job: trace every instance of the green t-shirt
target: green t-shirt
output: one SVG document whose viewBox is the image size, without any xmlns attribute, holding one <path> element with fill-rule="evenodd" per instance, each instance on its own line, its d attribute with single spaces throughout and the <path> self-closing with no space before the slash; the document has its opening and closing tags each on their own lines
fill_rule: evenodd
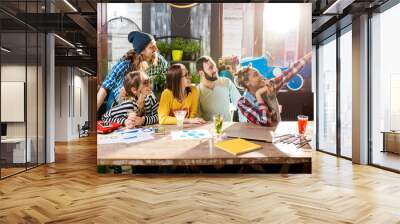
<svg viewBox="0 0 400 224">
<path fill-rule="evenodd" d="M 213 115 L 219 114 L 223 116 L 224 121 L 232 121 L 232 111 L 237 110 L 237 102 L 241 96 L 239 92 L 234 84 L 230 79 L 224 77 L 220 77 L 215 81 L 215 85 L 213 89 L 208 88 L 201 83 L 197 86 L 199 93 L 199 113 L 202 118 L 210 122 L 213 119 Z M 240 122 L 245 120 L 239 112 Z"/>
</svg>

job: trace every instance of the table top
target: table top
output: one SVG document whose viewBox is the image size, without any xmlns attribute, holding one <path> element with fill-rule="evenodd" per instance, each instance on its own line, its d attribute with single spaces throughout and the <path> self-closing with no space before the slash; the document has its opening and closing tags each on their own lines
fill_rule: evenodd
<svg viewBox="0 0 400 224">
<path fill-rule="evenodd" d="M 288 163 L 311 162 L 312 151 L 309 145 L 299 148 L 292 144 L 279 143 L 275 144 L 259 141 L 251 141 L 262 146 L 262 149 L 236 156 L 222 150 L 214 146 L 215 140 L 208 139 L 192 140 L 173 140 L 169 132 L 177 129 L 176 125 L 163 125 L 166 129 L 166 135 L 155 135 L 155 139 L 136 143 L 126 144 L 122 143 L 106 144 L 97 145 L 97 156 L 99 165 L 115 164 L 136 165 L 181 165 L 222 164 L 267 163 Z M 277 128 L 267 128 L 275 133 L 282 134 L 297 133 L 297 122 L 281 122 Z M 184 130 L 213 130 L 213 124 L 210 123 L 202 125 L 189 125 L 185 124 Z M 223 130 L 237 123 L 231 122 L 224 122 Z M 105 136 L 98 134 L 98 140 Z"/>
<path fill-rule="evenodd" d="M 397 134 L 400 134 L 400 130 L 392 130 L 388 131 L 381 131 L 381 133 Z"/>
<path fill-rule="evenodd" d="M 1 143 L 16 143 L 25 142 L 25 138 L 16 138 L 6 137 L 8 138 L 1 139 Z M 30 141 L 30 138 L 27 138 L 27 141 Z"/>
</svg>

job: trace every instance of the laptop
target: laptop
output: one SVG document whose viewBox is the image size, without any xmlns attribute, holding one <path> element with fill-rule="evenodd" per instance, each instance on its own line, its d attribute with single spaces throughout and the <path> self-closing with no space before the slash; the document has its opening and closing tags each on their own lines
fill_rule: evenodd
<svg viewBox="0 0 400 224">
<path fill-rule="evenodd" d="M 261 141 L 265 142 L 272 143 L 273 139 L 273 135 L 276 128 L 277 127 L 265 127 L 256 125 L 249 123 L 234 123 L 234 124 L 230 126 L 224 130 L 226 136 L 233 138 L 240 138 L 250 140 Z"/>
</svg>

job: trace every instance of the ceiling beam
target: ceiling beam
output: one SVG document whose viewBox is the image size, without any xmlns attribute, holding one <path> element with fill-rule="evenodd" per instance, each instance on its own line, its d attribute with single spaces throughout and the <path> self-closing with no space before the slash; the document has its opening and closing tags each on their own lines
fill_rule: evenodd
<svg viewBox="0 0 400 224">
<path fill-rule="evenodd" d="M 331 3 L 327 8 L 323 10 L 323 14 L 342 14 L 344 10 L 345 9 L 355 1 L 356 0 L 337 0 Z"/>
<path fill-rule="evenodd" d="M 96 38 L 97 32 L 95 28 L 85 19 L 82 15 L 73 13 L 74 14 L 67 14 L 67 16 L 83 29 L 87 34 L 90 38 Z"/>
<path fill-rule="evenodd" d="M 92 70 L 92 71 L 96 71 L 97 65 L 97 63 L 96 58 L 89 56 L 55 56 L 55 65 L 58 66 L 75 66 L 86 67 Z"/>
</svg>

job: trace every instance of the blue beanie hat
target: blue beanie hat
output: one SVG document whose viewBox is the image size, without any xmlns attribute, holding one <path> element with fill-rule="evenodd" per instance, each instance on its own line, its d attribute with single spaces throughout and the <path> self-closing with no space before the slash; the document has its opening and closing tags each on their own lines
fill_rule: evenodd
<svg viewBox="0 0 400 224">
<path fill-rule="evenodd" d="M 151 34 L 146 33 L 138 31 L 133 31 L 128 34 L 128 38 L 129 42 L 133 44 L 133 46 L 134 50 L 138 53 L 141 53 L 154 38 Z"/>
</svg>

